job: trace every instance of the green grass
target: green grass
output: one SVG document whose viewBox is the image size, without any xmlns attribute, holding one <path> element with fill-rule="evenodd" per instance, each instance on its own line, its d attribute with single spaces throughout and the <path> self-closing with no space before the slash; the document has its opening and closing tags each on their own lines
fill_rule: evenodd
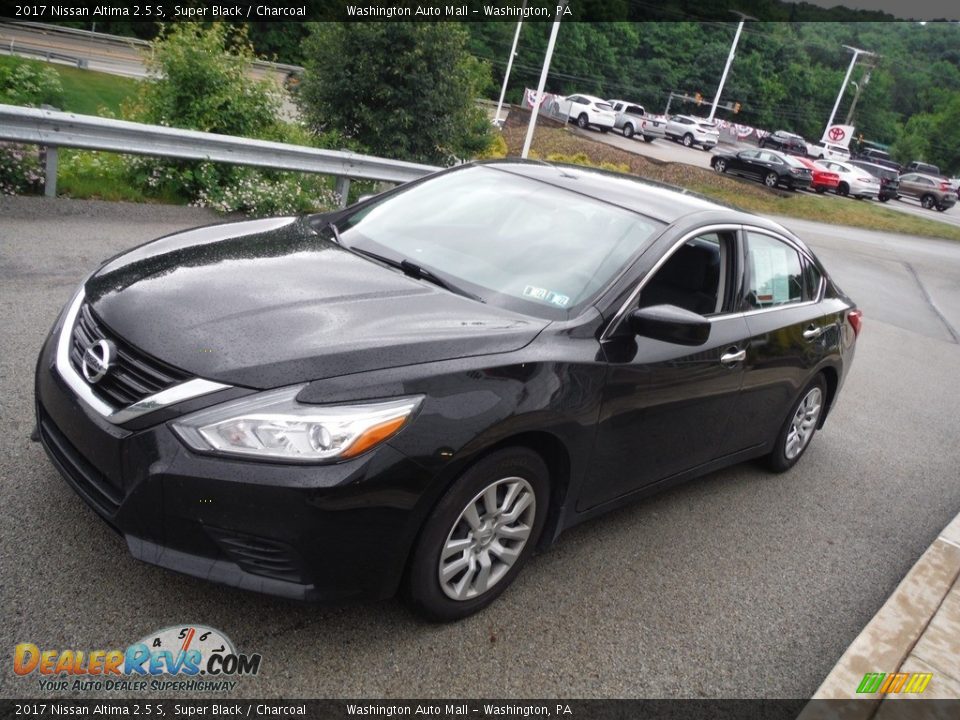
<svg viewBox="0 0 960 720">
<path fill-rule="evenodd" d="M 137 92 L 139 81 L 135 79 L 63 65 L 5 55 L 0 57 L 0 67 L 14 67 L 21 64 L 45 65 L 52 68 L 59 74 L 64 92 L 62 110 L 81 114 L 98 115 L 101 107 L 105 109 L 112 115 L 119 116 L 121 104 Z"/>
<path fill-rule="evenodd" d="M 792 217 L 830 224 L 846 225 L 873 230 L 956 240 L 960 240 L 960 227 L 932 219 L 921 218 L 890 209 L 871 201 L 846 200 L 837 202 L 807 194 L 798 194 L 786 197 L 771 193 L 766 197 L 743 193 L 735 187 L 721 188 L 712 184 L 686 183 L 690 189 L 716 199 L 752 212 Z"/>
</svg>

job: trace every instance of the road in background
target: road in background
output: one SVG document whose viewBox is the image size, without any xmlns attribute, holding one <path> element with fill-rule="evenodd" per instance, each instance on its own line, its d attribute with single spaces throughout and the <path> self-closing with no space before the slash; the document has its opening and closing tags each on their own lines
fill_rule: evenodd
<svg viewBox="0 0 960 720">
<path fill-rule="evenodd" d="M 730 468 L 576 528 L 528 565 L 513 587 L 485 612 L 454 625 L 425 625 L 396 601 L 338 608 L 296 604 L 225 588 L 140 563 L 129 556 L 125 544 L 60 478 L 39 446 L 27 440 L 33 425 L 33 371 L 37 352 L 56 315 L 83 276 L 108 256 L 166 232 L 218 219 L 207 211 L 191 208 L 30 198 L 0 199 L 0 332 L 5 341 L 0 368 L 0 429 L 5 440 L 0 462 L 0 604 L 7 609 L 0 631 L 0 648 L 31 641 L 45 648 L 120 648 L 156 629 L 192 621 L 225 631 L 241 651 L 263 653 L 262 674 L 243 681 L 239 694 L 249 697 L 807 697 L 943 526 L 960 510 L 960 447 L 956 442 L 960 348 L 944 321 L 960 321 L 960 244 L 833 227 L 790 219 L 783 221 L 813 245 L 842 287 L 866 310 L 854 366 L 835 411 L 799 465 L 786 475 L 771 475 L 753 463 Z M 16 678 L 9 662 L 0 666 L 2 696 L 42 697 L 35 679 Z"/>
</svg>

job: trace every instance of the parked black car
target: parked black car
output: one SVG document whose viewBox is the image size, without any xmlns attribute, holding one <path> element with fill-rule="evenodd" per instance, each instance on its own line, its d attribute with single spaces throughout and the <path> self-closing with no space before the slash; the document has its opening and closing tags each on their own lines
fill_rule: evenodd
<svg viewBox="0 0 960 720">
<path fill-rule="evenodd" d="M 757 180 L 772 188 L 782 185 L 792 190 L 808 188 L 812 182 L 812 171 L 798 160 L 788 155 L 768 150 L 742 150 L 744 151 L 723 153 L 712 156 L 710 163 L 714 170 L 720 173 L 730 173 Z"/>
<path fill-rule="evenodd" d="M 40 354 L 36 377 L 37 433 L 53 463 L 78 494 L 125 538 L 132 555 L 148 563 L 241 588 L 299 599 L 383 598 L 403 587 L 415 606 L 435 620 L 461 618 L 487 605 L 508 586 L 534 548 L 551 543 L 568 527 L 674 483 L 761 455 L 775 472 L 796 464 L 834 405 L 853 357 L 862 317 L 802 241 L 776 223 L 636 178 L 577 167 L 505 161 L 446 170 L 331 214 L 215 225 L 167 236 L 109 260 L 84 281 L 57 320 Z"/>
<path fill-rule="evenodd" d="M 897 198 L 900 184 L 897 171 L 879 164 L 862 160 L 852 160 L 851 164 L 861 168 L 880 180 L 881 187 L 877 198 L 882 202 Z"/>
<path fill-rule="evenodd" d="M 785 153 L 807 156 L 807 144 L 803 137 L 796 134 L 781 130 L 779 130 L 760 139 L 758 143 L 759 147 L 781 151 Z"/>
</svg>

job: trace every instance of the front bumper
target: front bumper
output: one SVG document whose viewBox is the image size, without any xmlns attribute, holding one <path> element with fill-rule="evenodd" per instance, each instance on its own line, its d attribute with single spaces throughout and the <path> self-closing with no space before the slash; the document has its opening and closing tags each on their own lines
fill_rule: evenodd
<svg viewBox="0 0 960 720">
<path fill-rule="evenodd" d="M 359 458 L 338 464 L 303 466 L 233 460 L 195 454 L 186 449 L 164 422 L 136 430 L 107 422 L 68 387 L 54 365 L 55 330 L 41 352 L 36 375 L 36 413 L 40 439 L 49 457 L 66 481 L 103 519 L 124 536 L 133 557 L 182 573 L 245 589 L 301 600 L 375 599 L 393 596 L 402 576 L 408 553 L 423 517 L 421 499 L 430 479 L 422 468 L 387 444 Z"/>
</svg>

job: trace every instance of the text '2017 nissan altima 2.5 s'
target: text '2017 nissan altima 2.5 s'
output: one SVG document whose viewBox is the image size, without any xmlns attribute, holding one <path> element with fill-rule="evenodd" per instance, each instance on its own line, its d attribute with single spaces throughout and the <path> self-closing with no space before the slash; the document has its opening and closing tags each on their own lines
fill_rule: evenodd
<svg viewBox="0 0 960 720">
<path fill-rule="evenodd" d="M 85 280 L 56 322 L 39 358 L 36 383 L 37 432 L 52 461 L 76 492 L 124 537 L 133 556 L 169 569 L 238 587 L 293 598 L 329 601 L 389 597 L 401 590 L 424 615 L 441 620 L 461 618 L 487 605 L 511 583 L 532 551 L 553 542 L 564 529 L 640 496 L 733 463 L 764 456 L 772 471 L 785 471 L 800 459 L 832 408 L 852 360 L 862 316 L 803 243 L 779 224 L 636 178 L 571 166 L 503 161 L 440 172 L 331 214 L 214 225 L 167 236 L 110 259 Z"/>
</svg>

